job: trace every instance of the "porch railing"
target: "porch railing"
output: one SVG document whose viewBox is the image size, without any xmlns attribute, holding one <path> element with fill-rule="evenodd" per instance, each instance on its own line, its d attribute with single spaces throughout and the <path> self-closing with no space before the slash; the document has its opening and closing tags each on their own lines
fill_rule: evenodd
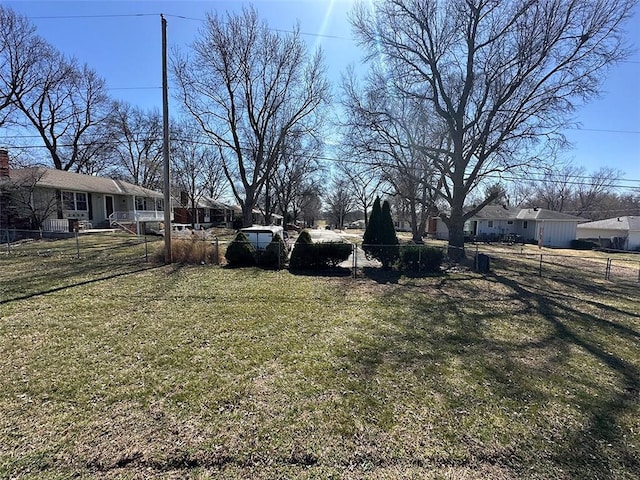
<svg viewBox="0 0 640 480">
<path fill-rule="evenodd" d="M 137 210 L 135 211 L 117 211 L 109 215 L 109 221 L 112 226 L 114 223 L 131 222 L 164 221 L 164 211 L 149 211 Z M 173 215 L 171 215 L 171 216 L 173 220 Z"/>
</svg>

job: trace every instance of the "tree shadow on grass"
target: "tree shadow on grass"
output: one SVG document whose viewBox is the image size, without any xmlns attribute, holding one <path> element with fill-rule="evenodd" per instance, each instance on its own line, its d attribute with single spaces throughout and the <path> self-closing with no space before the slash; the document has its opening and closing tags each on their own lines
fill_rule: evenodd
<svg viewBox="0 0 640 480">
<path fill-rule="evenodd" d="M 640 474 L 640 462 L 638 451 L 632 452 L 629 445 L 632 441 L 618 422 L 623 415 L 630 413 L 640 399 L 640 369 L 630 361 L 607 349 L 597 342 L 593 335 L 589 338 L 588 332 L 594 328 L 622 338 L 637 347 L 638 333 L 633 329 L 597 315 L 576 310 L 563 300 L 562 294 L 557 298 L 549 292 L 537 293 L 532 289 L 504 276 L 494 275 L 496 280 L 509 288 L 525 301 L 543 317 L 553 329 L 553 338 L 571 348 L 576 347 L 607 367 L 610 373 L 614 374 L 621 386 L 616 390 L 609 388 L 603 388 L 600 400 L 592 402 L 590 411 L 585 412 L 589 419 L 579 428 L 570 433 L 560 442 L 558 451 L 554 459 L 557 464 L 565 465 L 570 471 L 581 465 L 580 470 L 575 474 L 584 473 L 585 466 L 597 478 L 616 478 L 611 463 L 613 459 L 620 465 L 626 466 L 636 474 Z M 622 310 L 605 306 L 603 310 L 613 310 L 612 314 L 620 314 Z M 591 289 L 591 284 L 585 284 L 578 287 Z M 634 312 L 623 312 L 631 318 Z"/>
<path fill-rule="evenodd" d="M 31 281 L 27 278 L 21 278 L 20 283 L 26 287 L 21 292 L 0 300 L 0 305 L 28 299 L 76 287 L 95 283 L 162 267 L 165 265 L 155 265 L 147 263 L 134 262 L 130 264 L 106 265 L 98 269 L 95 264 L 78 262 L 72 268 L 66 267 L 62 269 L 53 268 L 46 271 L 34 273 L 35 278 Z M 57 285 L 39 289 L 38 284 L 42 285 L 56 281 Z M 42 276 L 58 280 L 44 281 Z"/>
<path fill-rule="evenodd" d="M 436 423 L 430 427 L 431 437 L 449 438 L 451 448 L 461 447 L 466 453 L 450 458 L 432 458 L 431 462 L 486 462 L 507 468 L 516 476 L 532 476 L 571 478 L 633 478 L 640 473 L 640 462 L 637 449 L 637 434 L 627 429 L 629 418 L 637 414 L 640 386 L 638 357 L 625 357 L 623 352 L 637 352 L 638 333 L 633 327 L 637 313 L 630 308 L 599 303 L 595 295 L 585 304 L 570 295 L 590 293 L 593 287 L 589 282 L 564 287 L 565 292 L 540 289 L 531 278 L 525 285 L 505 275 L 489 274 L 486 279 L 484 296 L 473 283 L 447 277 L 430 292 L 411 291 L 411 304 L 387 314 L 372 323 L 368 331 L 351 334 L 350 351 L 343 352 L 349 371 L 362 392 L 366 392 L 392 370 L 401 378 L 409 375 L 416 391 L 434 393 L 449 412 L 460 415 L 470 426 L 453 431 Z M 388 390 L 378 391 L 377 403 L 381 410 L 387 405 L 406 401 Z M 387 279 L 388 290 L 383 294 L 389 304 L 406 293 L 404 285 L 395 285 Z M 487 438 L 507 438 L 501 447 L 487 448 Z M 485 430 L 494 420 L 482 416 L 488 410 L 499 419 L 488 436 Z M 622 299 L 636 298 L 630 289 L 615 292 Z M 371 399 L 363 395 L 363 402 L 371 404 Z M 500 292 L 492 295 L 491 284 Z"/>
<path fill-rule="evenodd" d="M 289 273 L 296 276 L 321 277 L 347 277 L 352 276 L 351 269 L 345 267 L 341 267 L 330 267 L 318 269 L 288 269 Z"/>
</svg>

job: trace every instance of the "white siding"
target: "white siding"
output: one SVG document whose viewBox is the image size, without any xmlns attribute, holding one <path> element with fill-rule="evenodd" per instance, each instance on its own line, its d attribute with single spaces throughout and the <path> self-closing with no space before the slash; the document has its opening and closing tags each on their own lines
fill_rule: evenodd
<svg viewBox="0 0 640 480">
<path fill-rule="evenodd" d="M 618 229 L 604 229 L 582 228 L 577 228 L 577 239 L 598 239 L 600 238 L 609 239 L 612 237 L 617 237 L 626 236 L 628 232 Z"/>
<path fill-rule="evenodd" d="M 640 249 L 640 231 L 632 231 L 630 233 L 629 231 L 628 243 L 628 247 L 626 247 L 630 250 L 635 250 Z"/>
<path fill-rule="evenodd" d="M 448 228 L 442 219 L 438 218 L 436 221 L 436 238 L 442 240 L 448 240 L 449 235 Z"/>
<path fill-rule="evenodd" d="M 547 221 L 536 221 L 536 240 L 539 240 L 542 231 L 543 246 L 554 247 L 569 247 L 571 243 L 576 237 L 576 231 L 577 223 L 571 222 L 561 222 L 549 220 Z"/>
</svg>

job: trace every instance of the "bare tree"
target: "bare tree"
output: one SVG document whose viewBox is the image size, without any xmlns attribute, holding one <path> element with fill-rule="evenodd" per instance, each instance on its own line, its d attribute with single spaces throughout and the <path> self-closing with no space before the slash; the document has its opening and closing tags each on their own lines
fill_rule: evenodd
<svg viewBox="0 0 640 480">
<path fill-rule="evenodd" d="M 317 175 L 322 170 L 317 160 L 322 151 L 322 143 L 312 135 L 305 135 L 301 132 L 292 131 L 281 150 L 281 157 L 269 183 L 273 194 L 273 202 L 283 216 L 285 220 L 295 222 L 298 218 L 300 211 L 298 207 L 301 199 L 309 190 L 314 190 L 317 182 L 319 182 Z"/>
<path fill-rule="evenodd" d="M 388 0 L 375 2 L 370 10 L 363 3 L 353 11 L 352 22 L 361 44 L 368 48 L 370 55 L 385 67 L 390 84 L 397 93 L 422 103 L 431 114 L 429 120 L 450 140 L 445 149 L 439 144 L 420 145 L 427 155 L 447 155 L 439 160 L 438 167 L 445 182 L 442 197 L 448 202 L 449 212 L 441 215 L 449 230 L 449 256 L 459 259 L 464 256 L 463 223 L 493 199 L 489 198 L 472 208 L 465 209 L 468 194 L 479 184 L 482 177 L 526 165 L 534 166 L 533 158 L 540 154 L 539 149 L 554 140 L 562 140 L 560 129 L 566 126 L 579 103 L 596 96 L 606 68 L 628 55 L 623 38 L 624 23 L 631 15 L 635 0 L 550 0 L 499 2 L 492 0 Z"/>
<path fill-rule="evenodd" d="M 310 187 L 306 190 L 297 198 L 295 207 L 294 208 L 299 211 L 303 219 L 305 226 L 310 227 L 315 225 L 315 220 L 321 215 L 322 203 L 320 196 L 321 191 L 319 190 L 319 186 L 315 185 Z"/>
<path fill-rule="evenodd" d="M 351 73 L 343 82 L 343 104 L 347 113 L 347 119 L 344 123 L 346 151 L 378 175 L 369 175 L 371 179 L 378 179 L 378 186 L 383 182 L 391 187 L 390 196 L 399 198 L 402 210 L 408 212 L 414 241 L 421 243 L 429 214 L 436 213 L 435 198 L 441 185 L 434 162 L 438 155 L 428 155 L 418 146 L 431 142 L 442 142 L 443 138 L 426 119 L 426 113 L 417 102 L 406 96 L 391 96 L 384 73 L 377 69 L 373 69 L 362 88 Z M 365 194 L 372 195 L 372 191 Z"/>
<path fill-rule="evenodd" d="M 113 145 L 114 167 L 121 177 L 134 184 L 153 189 L 161 188 L 162 182 L 162 149 L 163 141 L 162 120 L 158 111 L 144 111 L 127 103 L 117 102 L 108 121 L 110 136 Z"/>
<path fill-rule="evenodd" d="M 561 168 L 556 170 L 545 172 L 541 179 L 537 179 L 532 182 L 532 186 L 534 190 L 532 201 L 536 206 L 560 212 L 566 211 L 566 205 L 571 205 L 574 195 L 577 178 L 586 172 L 584 168 L 571 165 L 565 165 Z"/>
<path fill-rule="evenodd" d="M 293 128 L 302 132 L 316 132 L 321 126 L 321 107 L 328 100 L 329 88 L 325 78 L 322 56 L 319 51 L 310 57 L 297 29 L 292 34 L 279 34 L 269 29 L 265 23 L 260 21 L 255 9 L 244 9 L 241 15 L 209 16 L 200 36 L 192 45 L 192 56 L 174 56 L 173 69 L 183 103 L 203 129 L 219 148 L 225 172 L 235 197 L 242 207 L 244 225 L 251 224 L 252 211 L 262 190 L 278 163 L 283 145 Z"/>
<path fill-rule="evenodd" d="M 364 214 L 365 229 L 368 222 L 369 210 L 375 200 L 376 195 L 379 195 L 383 181 L 380 170 L 373 166 L 364 164 L 360 162 L 351 163 L 345 162 L 341 162 L 338 167 L 339 172 L 343 175 L 347 182 L 352 196 L 356 204 L 356 208 Z"/>
<path fill-rule="evenodd" d="M 598 208 L 602 208 L 604 200 L 613 193 L 617 182 L 624 172 L 609 167 L 603 167 L 598 170 L 587 177 L 581 179 L 582 181 L 577 182 L 576 195 L 576 203 L 575 214 L 580 216 L 587 215 Z"/>
<path fill-rule="evenodd" d="M 202 137 L 202 132 L 197 126 L 187 121 L 175 125 L 171 146 L 171 161 L 174 187 L 177 191 L 175 197 L 180 199 L 181 206 L 190 210 L 192 224 L 198 222 L 197 210 L 199 201 L 204 197 L 217 198 L 224 190 L 226 186 L 226 181 L 222 172 L 221 160 L 216 149 Z"/>
<path fill-rule="evenodd" d="M 35 28 L 26 17 L 17 14 L 9 8 L 0 5 L 0 127 L 4 124 L 15 109 L 15 100 L 37 87 L 35 76 L 41 53 L 50 47 L 35 33 Z"/>
<path fill-rule="evenodd" d="M 560 169 L 544 173 L 543 177 L 532 180 L 530 184 L 533 193 L 528 201 L 529 206 L 539 206 L 561 212 L 565 212 L 588 218 L 592 218 L 597 211 L 605 209 L 604 204 L 615 194 L 616 184 L 623 172 L 606 166 L 591 174 L 587 174 L 587 170 L 583 167 L 567 164 Z"/>
<path fill-rule="evenodd" d="M 325 197 L 325 202 L 329 216 L 333 224 L 339 229 L 343 228 L 347 216 L 354 211 L 356 204 L 349 187 L 348 180 L 338 174 L 333 176 L 329 189 Z"/>
<path fill-rule="evenodd" d="M 73 60 L 68 60 L 52 47 L 44 45 L 38 56 L 38 63 L 33 67 L 33 80 L 36 86 L 16 97 L 15 104 L 26 120 L 25 126 L 35 129 L 49 152 L 54 168 L 62 170 L 74 170 L 79 172 L 96 169 L 91 164 L 93 156 L 97 155 L 95 148 L 101 144 L 96 140 L 106 133 L 106 120 L 110 114 L 112 103 L 107 94 L 105 82 L 97 73 L 86 65 L 80 66 Z"/>
<path fill-rule="evenodd" d="M 3 184 L 2 188 L 8 195 L 11 200 L 10 205 L 13 210 L 11 213 L 19 218 L 24 218 L 28 220 L 30 229 L 41 229 L 45 220 L 56 212 L 60 201 L 59 194 L 52 190 L 38 188 L 39 182 L 46 173 L 45 169 L 40 166 L 21 169 L 19 177 Z"/>
</svg>

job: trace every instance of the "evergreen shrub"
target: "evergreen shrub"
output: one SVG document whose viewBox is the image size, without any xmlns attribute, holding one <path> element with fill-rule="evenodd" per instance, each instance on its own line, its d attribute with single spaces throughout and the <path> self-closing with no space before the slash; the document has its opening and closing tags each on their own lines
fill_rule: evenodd
<svg viewBox="0 0 640 480">
<path fill-rule="evenodd" d="M 234 267 L 242 267 L 255 265 L 255 248 L 243 232 L 238 232 L 234 240 L 228 245 L 225 255 L 229 266 Z"/>
<path fill-rule="evenodd" d="M 368 259 L 374 258 L 380 261 L 385 269 L 391 268 L 398 258 L 398 241 L 395 229 L 391 215 L 390 204 L 386 200 L 381 208 L 380 197 L 377 197 L 373 204 L 372 211 L 367 227 L 364 234 L 362 247 Z"/>
<path fill-rule="evenodd" d="M 281 237 L 277 234 L 275 234 L 272 240 L 268 245 L 260 257 L 260 266 L 264 268 L 278 270 L 284 268 L 288 255 L 286 246 Z"/>
<path fill-rule="evenodd" d="M 310 268 L 314 262 L 312 257 L 314 253 L 312 250 L 312 240 L 307 229 L 301 231 L 294 245 L 289 263 L 290 268 L 295 269 L 301 269 Z"/>
</svg>

